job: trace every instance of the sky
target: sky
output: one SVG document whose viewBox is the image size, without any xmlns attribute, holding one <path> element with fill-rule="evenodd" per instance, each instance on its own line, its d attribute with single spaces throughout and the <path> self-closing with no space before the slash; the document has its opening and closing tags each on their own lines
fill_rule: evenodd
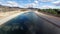
<svg viewBox="0 0 60 34">
<path fill-rule="evenodd" d="M 60 9 L 60 0 L 0 0 L 0 5 L 13 7 L 19 7 L 26 8 L 30 7 L 37 8 L 46 9 L 51 8 L 55 9 L 56 8 Z"/>
</svg>

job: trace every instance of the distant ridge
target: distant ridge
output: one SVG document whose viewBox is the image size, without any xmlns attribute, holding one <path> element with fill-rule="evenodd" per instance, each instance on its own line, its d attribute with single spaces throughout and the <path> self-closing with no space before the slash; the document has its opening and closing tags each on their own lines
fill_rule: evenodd
<svg viewBox="0 0 60 34">
<path fill-rule="evenodd" d="M 10 11 L 19 10 L 21 8 L 19 7 L 12 7 L 0 5 L 0 12 Z"/>
</svg>

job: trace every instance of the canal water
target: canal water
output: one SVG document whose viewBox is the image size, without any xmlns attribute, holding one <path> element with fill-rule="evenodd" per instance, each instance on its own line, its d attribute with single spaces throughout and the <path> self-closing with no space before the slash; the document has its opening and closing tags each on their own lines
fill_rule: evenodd
<svg viewBox="0 0 60 34">
<path fill-rule="evenodd" d="M 0 34 L 60 34 L 60 28 L 57 27 L 47 21 L 46 21 L 38 16 L 33 12 L 26 12 L 28 13 L 24 13 L 12 19 L 0 26 Z"/>
</svg>

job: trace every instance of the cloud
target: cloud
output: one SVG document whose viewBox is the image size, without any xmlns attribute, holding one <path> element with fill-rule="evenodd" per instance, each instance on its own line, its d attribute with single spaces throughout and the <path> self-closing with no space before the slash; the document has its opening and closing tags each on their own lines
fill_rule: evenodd
<svg viewBox="0 0 60 34">
<path fill-rule="evenodd" d="M 43 9 L 47 9 L 51 8 L 52 9 L 57 9 L 55 8 L 59 9 L 59 6 L 55 6 L 49 5 L 44 5 L 38 8 Z"/>
<path fill-rule="evenodd" d="M 20 5 L 16 2 L 12 1 L 7 1 L 7 5 L 9 6 L 9 5 L 13 7 L 18 7 Z"/>
<path fill-rule="evenodd" d="M 0 5 L 2 5 L 4 0 L 0 0 Z"/>
<path fill-rule="evenodd" d="M 0 6 L 2 3 L 3 2 L 0 2 Z"/>
<path fill-rule="evenodd" d="M 29 4 L 25 5 L 26 8 L 32 7 L 32 8 L 36 6 L 36 4 L 34 3 Z"/>
<path fill-rule="evenodd" d="M 40 2 L 36 1 L 38 0 L 34 1 L 35 4 L 36 2 L 36 4 Z"/>
<path fill-rule="evenodd" d="M 17 2 L 13 1 L 5 1 L 7 2 L 2 3 L 4 2 L 0 3 L 0 4 L 6 6 L 15 7 L 19 7 L 20 6 Z"/>
<path fill-rule="evenodd" d="M 14 1 L 14 0 L 7 0 L 6 1 L 5 0 L 2 3 L 1 0 L 0 0 L 0 4 L 4 5 L 4 6 L 11 6 L 11 7 L 23 7 L 23 8 L 33 7 L 33 8 L 36 8 L 37 7 L 37 8 L 59 8 L 57 6 L 60 6 L 60 0 L 34 0 L 33 2 L 32 0 L 28 0 L 28 2 L 26 2 L 26 3 L 23 1 L 18 3 L 18 0 L 17 1 Z M 47 4 L 43 2 L 47 2 Z M 22 3 L 20 4 L 20 3 Z M 50 3 L 48 4 L 48 3 Z M 21 1 L 21 0 L 20 1 Z M 22 2 L 23 2 L 23 3 Z M 42 3 L 42 4 L 41 4 Z M 53 6 L 52 5 L 53 5 Z M 55 6 L 56 5 L 56 6 Z"/>
<path fill-rule="evenodd" d="M 46 9 L 52 8 L 52 6 L 44 5 L 46 6 L 42 6 L 41 8 Z"/>
<path fill-rule="evenodd" d="M 34 8 L 39 5 L 37 4 L 40 3 L 36 0 L 32 3 L 27 4 L 25 5 L 28 9 L 28 7 L 32 7 Z"/>
<path fill-rule="evenodd" d="M 56 0 L 39 0 L 37 1 L 44 2 L 51 2 Z"/>
<path fill-rule="evenodd" d="M 60 6 L 60 1 L 55 1 L 51 3 L 55 4 L 53 5 Z"/>
</svg>

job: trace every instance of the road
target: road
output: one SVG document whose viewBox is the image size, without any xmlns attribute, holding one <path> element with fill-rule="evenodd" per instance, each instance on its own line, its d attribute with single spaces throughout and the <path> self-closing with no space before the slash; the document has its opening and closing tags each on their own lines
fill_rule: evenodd
<svg viewBox="0 0 60 34">
<path fill-rule="evenodd" d="M 58 17 L 46 14 L 36 11 L 36 15 L 37 14 L 41 17 L 47 20 L 48 21 L 49 21 L 53 24 L 60 28 L 60 18 Z"/>
<path fill-rule="evenodd" d="M 11 29 L 10 29 L 12 32 L 14 34 L 14 33 L 17 34 L 17 33 L 22 33 L 23 32 L 23 34 L 25 34 L 27 32 L 27 34 L 60 34 L 60 28 L 57 27 L 52 24 L 50 22 L 47 21 L 46 20 L 39 17 L 35 12 L 32 12 L 32 11 L 31 12 L 27 12 L 17 16 L 18 16 L 8 21 L 2 25 L 0 25 L 5 28 L 5 30 L 10 28 L 9 27 L 11 27 Z M 19 30 L 17 31 L 18 28 L 20 28 L 21 30 Z M 7 26 L 8 28 L 4 27 Z M 21 32 L 18 32 L 18 31 L 21 31 Z M 11 34 L 11 31 L 10 34 Z M 16 30 L 15 30 L 16 29 Z M 13 30 L 13 31 L 12 30 Z M 21 30 L 22 30 L 22 31 Z"/>
</svg>

